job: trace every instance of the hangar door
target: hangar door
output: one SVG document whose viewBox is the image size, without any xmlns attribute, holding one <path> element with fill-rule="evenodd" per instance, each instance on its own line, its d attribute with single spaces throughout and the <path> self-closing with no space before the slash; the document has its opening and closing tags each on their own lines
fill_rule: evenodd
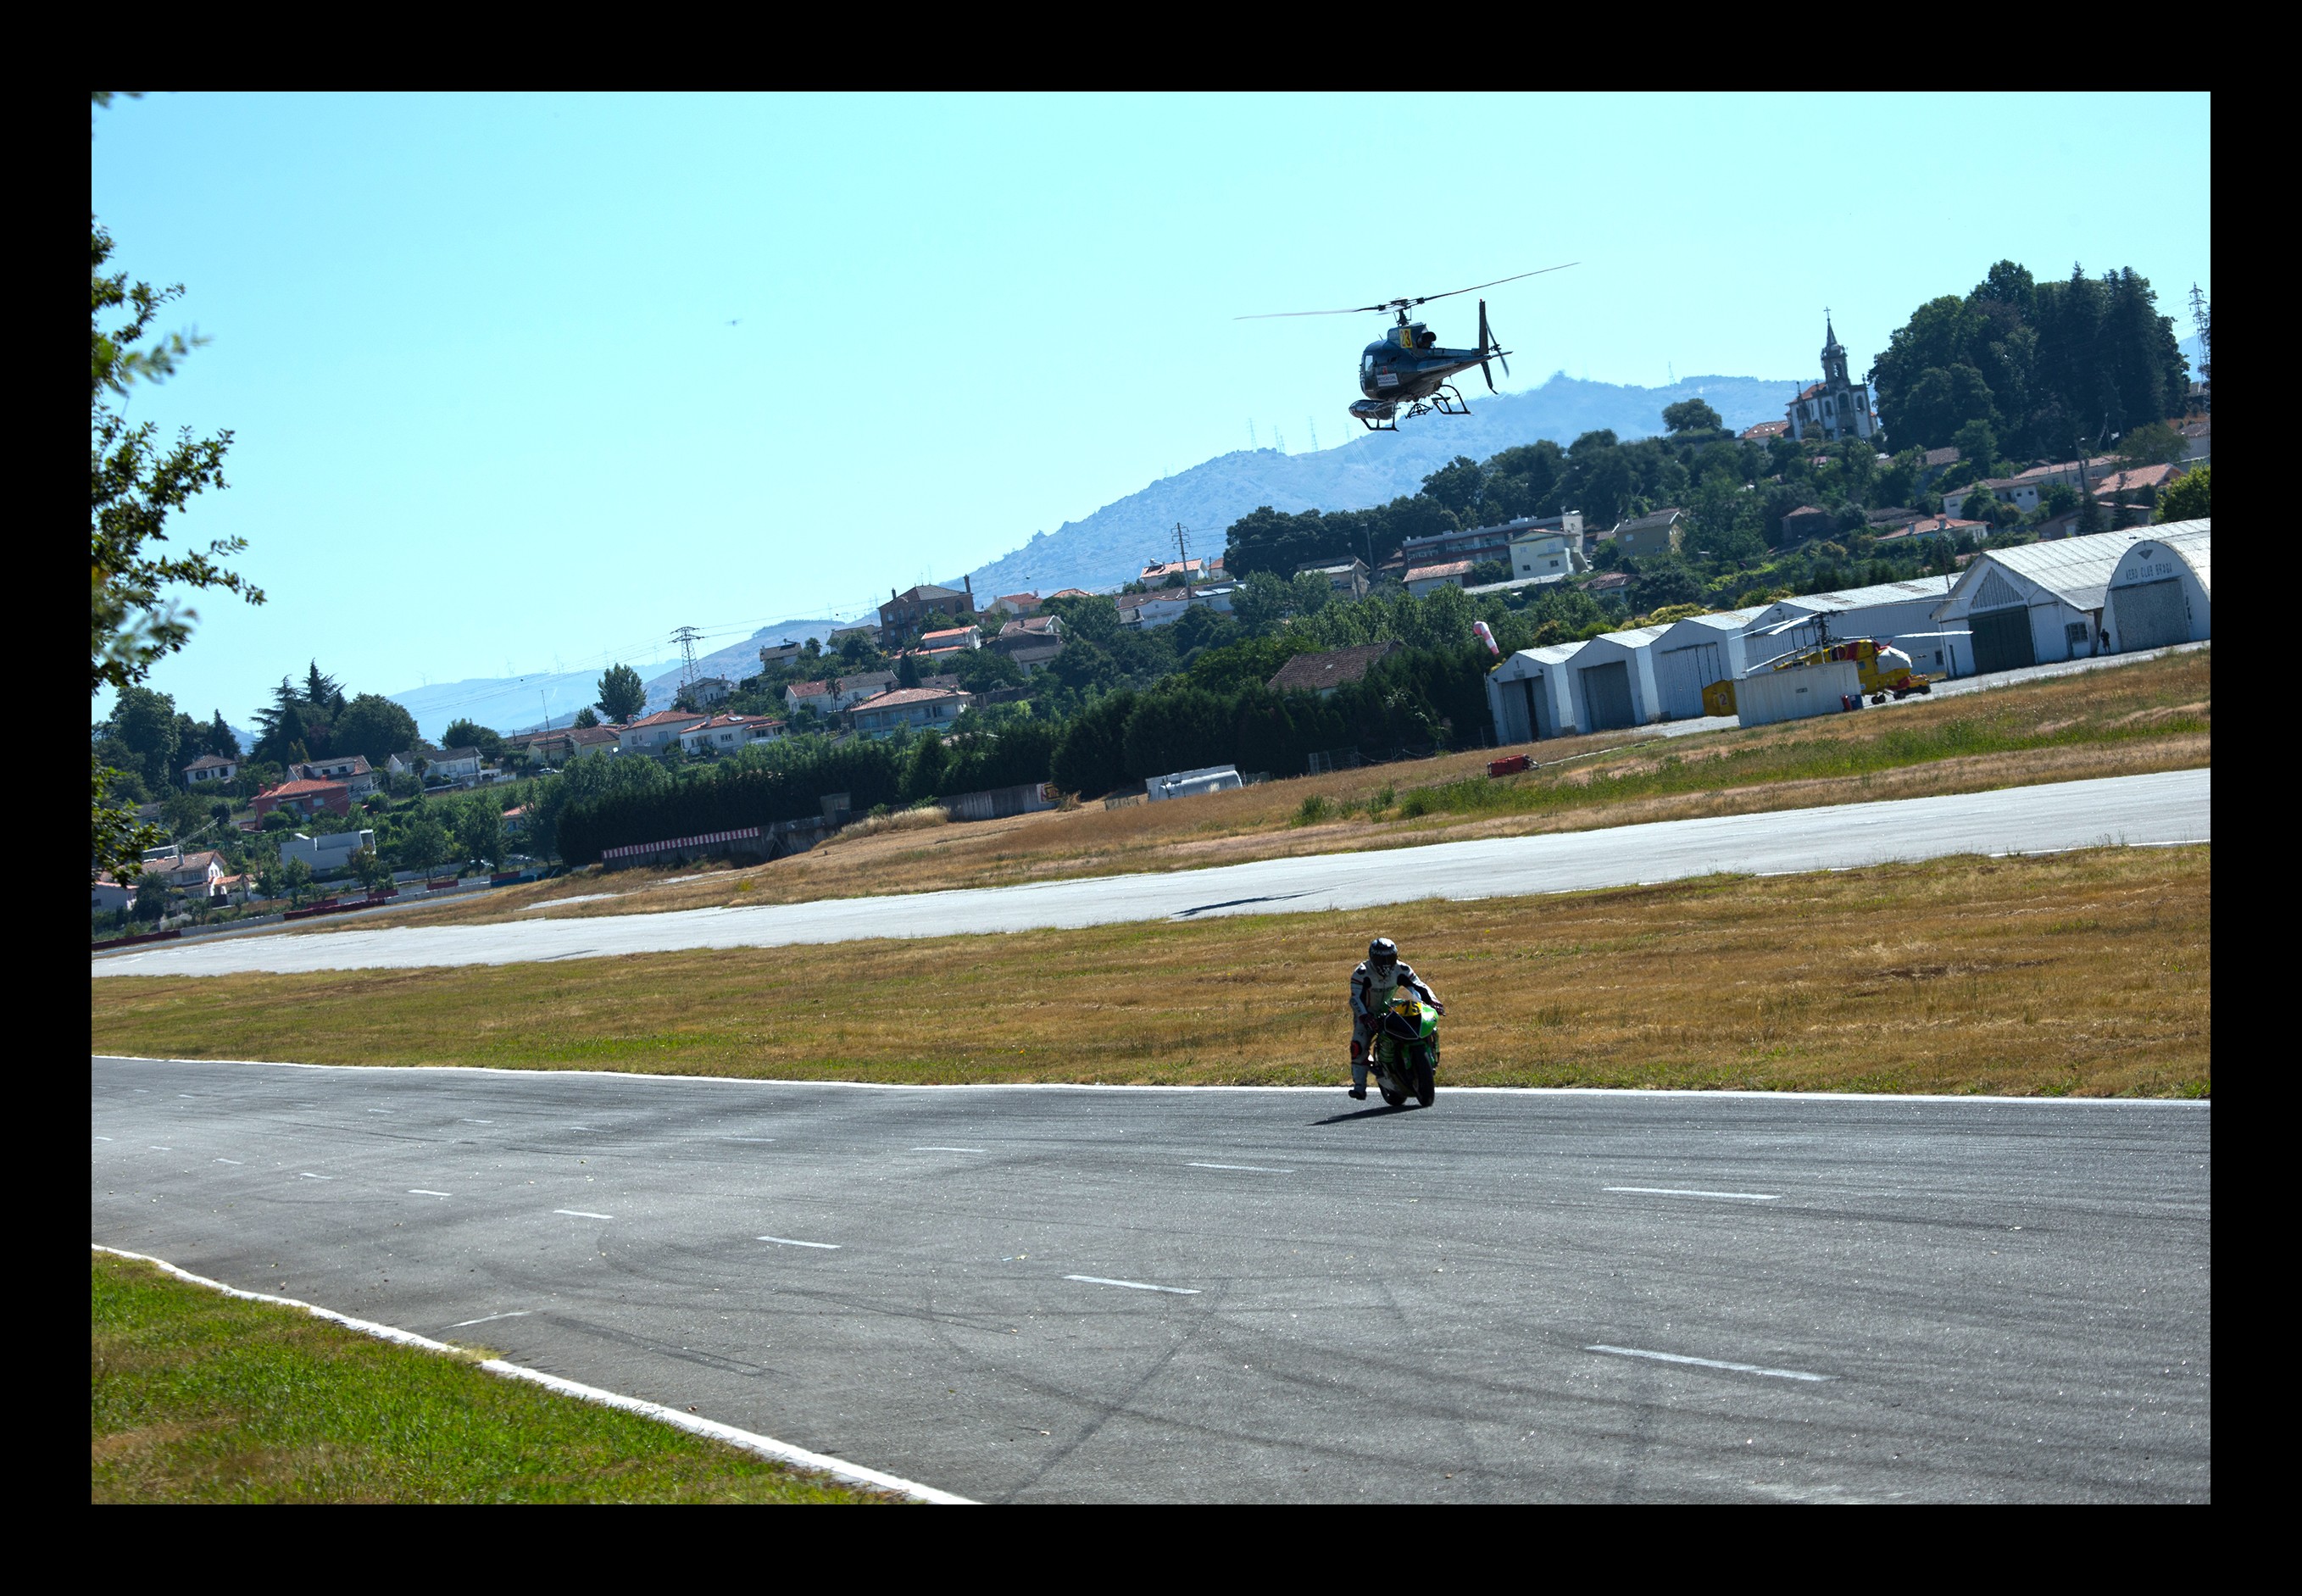
<svg viewBox="0 0 2302 1596">
<path fill-rule="evenodd" d="M 1530 740 L 1539 740 L 1558 735 L 1550 707 L 1550 685 L 1542 676 L 1523 678 L 1519 685 L 1524 691 Z"/>
<path fill-rule="evenodd" d="M 2027 606 L 1971 613 L 1969 619 L 1976 674 L 1987 674 L 2036 664 L 2029 610 Z"/>
<path fill-rule="evenodd" d="M 2111 592 L 2111 607 L 2121 649 L 2126 651 L 2156 648 L 2189 641 L 2189 613 L 2180 579 L 2176 578 L 2115 588 Z"/>
<path fill-rule="evenodd" d="M 1702 714 L 1701 688 L 1727 676 L 1723 650 L 1718 643 L 1704 643 L 1661 652 L 1656 659 L 1659 694 L 1663 713 L 1673 718 L 1696 718 Z"/>
<path fill-rule="evenodd" d="M 1617 660 L 1581 669 L 1577 674 L 1583 687 L 1586 710 L 1585 730 L 1592 732 L 1631 727 L 1635 721 L 1626 661 Z"/>
</svg>

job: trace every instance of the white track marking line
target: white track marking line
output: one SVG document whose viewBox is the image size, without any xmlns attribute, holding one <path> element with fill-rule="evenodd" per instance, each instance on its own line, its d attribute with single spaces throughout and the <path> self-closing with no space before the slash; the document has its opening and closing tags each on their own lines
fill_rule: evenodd
<svg viewBox="0 0 2302 1596">
<path fill-rule="evenodd" d="M 1617 1187 L 1602 1188 L 1608 1193 L 1668 1196 L 1760 1202 L 1780 1200 L 1780 1194 L 1766 1194 L 1727 1192 L 1682 1189 L 1663 1189 Z"/>
<path fill-rule="evenodd" d="M 172 1152 L 175 1150 L 171 1147 L 166 1147 L 155 1145 L 148 1145 L 147 1150 Z"/>
<path fill-rule="evenodd" d="M 1145 1282 L 1070 1273 L 1063 1278 L 1068 1281 L 1140 1290 L 1184 1295 L 1202 1294 L 1198 1289 L 1178 1288 Z"/>
<path fill-rule="evenodd" d="M 95 1141 L 112 1142 L 113 1138 L 105 1136 L 97 1135 L 93 1137 Z"/>
<path fill-rule="evenodd" d="M 369 1108 L 363 1111 L 366 1113 L 390 1115 L 394 1111 L 373 1108 Z"/>
<path fill-rule="evenodd" d="M 1187 1167 L 1212 1170 L 1250 1172 L 1287 1173 L 1296 1172 L 1292 1168 L 1273 1168 L 1214 1163 L 1192 1162 Z"/>
<path fill-rule="evenodd" d="M 767 1138 L 730 1136 L 722 1138 L 729 1141 L 757 1144 L 769 1144 L 773 1142 L 775 1138 Z"/>
<path fill-rule="evenodd" d="M 514 1317 L 531 1315 L 535 1310 L 518 1310 L 483 1316 L 449 1325 L 446 1328 L 463 1328 Z"/>
<path fill-rule="evenodd" d="M 460 1118 L 458 1122 L 479 1124 L 491 1124 L 495 1122 L 491 1120 L 467 1118 Z"/>
<path fill-rule="evenodd" d="M 242 1166 L 242 1161 L 219 1157 L 213 1160 L 214 1163 L 237 1166 Z"/>
<path fill-rule="evenodd" d="M 634 1413 L 678 1429 L 732 1444 L 756 1454 L 878 1490 L 895 1491 L 920 1501 L 969 1506 L 969 1499 L 676 1409 L 586 1385 L 494 1358 L 476 1365 L 491 1375 L 533 1384 L 564 1395 Z M 188 1272 L 158 1258 L 92 1244 L 92 1250 L 149 1264 L 177 1278 L 239 1299 L 264 1302 L 295 1309 L 368 1336 L 437 1353 L 457 1355 L 466 1349 L 378 1323 L 357 1319 L 298 1300 L 242 1290 Z"/>
<path fill-rule="evenodd" d="M 831 1244 L 795 1239 L 769 1235 L 761 1235 L 755 1238 L 756 1240 L 777 1245 L 824 1250 L 841 1250 L 841 1244 Z"/>
<path fill-rule="evenodd" d="M 1834 1376 L 1806 1372 L 1770 1368 L 1745 1364 L 1649 1350 L 1600 1344 L 1584 1347 L 1585 1351 L 1651 1360 L 1811 1382 L 1829 1382 Z"/>
<path fill-rule="evenodd" d="M 557 1214 L 605 1221 L 614 1219 L 613 1215 L 586 1211 L 561 1209 L 553 1211 Z"/>
<path fill-rule="evenodd" d="M 445 1198 L 452 1197 L 449 1193 L 424 1189 L 409 1189 L 407 1195 L 422 1195 Z"/>
<path fill-rule="evenodd" d="M 987 1150 L 979 1147 L 972 1147 L 937 1146 L 914 1147 L 911 1150 L 914 1152 L 934 1152 L 981 1154 Z"/>
<path fill-rule="evenodd" d="M 335 1178 L 306 1172 L 299 1172 L 299 1178 L 308 1179 L 325 1181 L 332 1180 Z"/>
</svg>

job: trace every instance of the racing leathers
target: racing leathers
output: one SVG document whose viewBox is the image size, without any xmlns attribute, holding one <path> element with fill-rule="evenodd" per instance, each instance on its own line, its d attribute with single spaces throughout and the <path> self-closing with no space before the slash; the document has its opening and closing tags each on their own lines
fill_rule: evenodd
<svg viewBox="0 0 2302 1596">
<path fill-rule="evenodd" d="M 1371 960 L 1357 966 L 1350 979 L 1350 1007 L 1353 1023 L 1351 1067 L 1354 1096 L 1363 1096 L 1367 1078 L 1367 1056 L 1369 1046 L 1380 1029 L 1382 1017 L 1399 987 L 1404 986 L 1437 1008 L 1443 1008 L 1433 991 L 1416 975 L 1411 965 L 1401 960 L 1379 971 Z"/>
</svg>

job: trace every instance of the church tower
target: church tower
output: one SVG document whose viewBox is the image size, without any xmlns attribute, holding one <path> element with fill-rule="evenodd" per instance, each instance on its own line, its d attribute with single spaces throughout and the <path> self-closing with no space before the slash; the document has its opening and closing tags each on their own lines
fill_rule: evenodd
<svg viewBox="0 0 2302 1596">
<path fill-rule="evenodd" d="M 1823 380 L 1804 389 L 1791 403 L 1785 413 L 1793 438 L 1803 440 L 1812 433 L 1831 441 L 1848 437 L 1869 438 L 1877 428 L 1867 384 L 1854 384 L 1849 376 L 1847 350 L 1839 343 L 1827 311 L 1826 316 L 1826 342 L 1820 353 Z"/>
<path fill-rule="evenodd" d="M 1847 391 L 1851 386 L 1847 372 L 1847 352 L 1836 339 L 1830 319 L 1827 314 L 1826 323 L 1826 343 L 1820 353 L 1826 390 L 1835 394 Z"/>
</svg>

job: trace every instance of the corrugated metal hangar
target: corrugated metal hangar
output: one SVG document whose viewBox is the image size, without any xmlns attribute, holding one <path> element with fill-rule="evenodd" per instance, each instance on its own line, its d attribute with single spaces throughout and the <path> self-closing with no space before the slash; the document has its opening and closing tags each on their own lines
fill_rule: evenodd
<svg viewBox="0 0 2302 1596">
<path fill-rule="evenodd" d="M 1701 716 L 1702 688 L 1717 681 L 1747 679 L 1817 645 L 1869 638 L 1910 655 L 1915 671 L 1936 677 L 1962 677 L 2079 658 L 2149 650 L 2211 638 L 2211 519 L 2202 519 L 1984 551 L 1955 577 L 1939 576 L 1785 599 L 1765 606 L 1609 633 L 1581 642 L 1519 651 L 1489 672 L 1487 689 L 1498 743 L 1508 743 Z"/>
</svg>

